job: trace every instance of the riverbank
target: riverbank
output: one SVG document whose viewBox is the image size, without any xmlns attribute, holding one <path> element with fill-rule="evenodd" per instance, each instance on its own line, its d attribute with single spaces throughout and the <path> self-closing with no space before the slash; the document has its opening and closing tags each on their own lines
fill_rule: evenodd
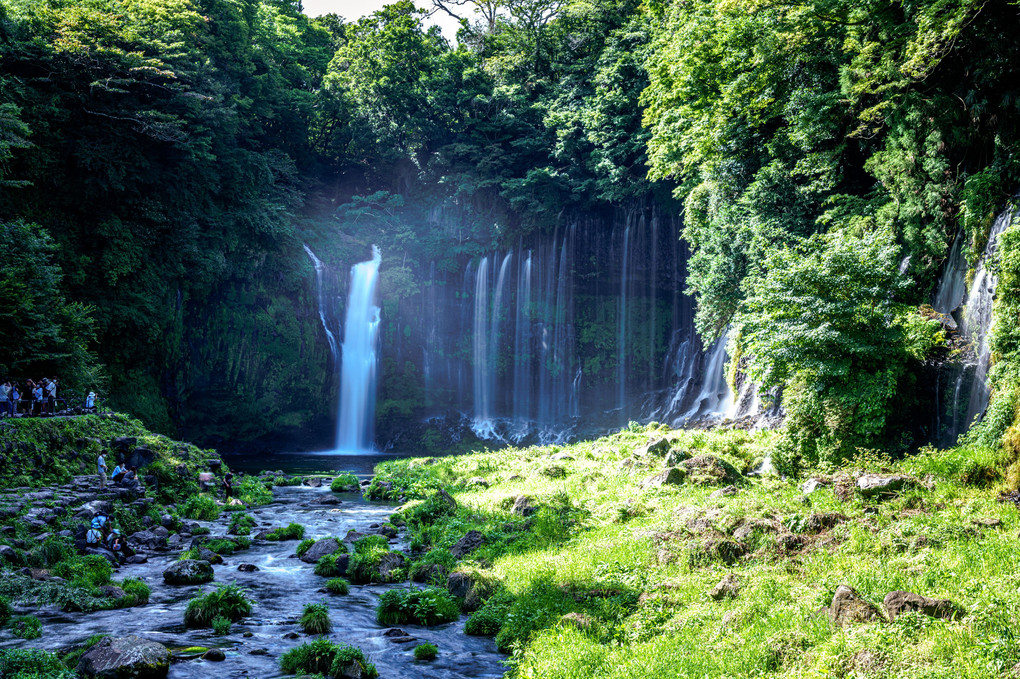
<svg viewBox="0 0 1020 679">
<path fill-rule="evenodd" d="M 420 518 L 410 522 L 410 545 L 438 564 L 467 540 L 472 551 L 458 568 L 484 587 L 483 604 L 467 623 L 467 630 L 493 634 L 499 648 L 511 654 L 512 676 L 571 679 L 698 676 L 715 677 L 1001 677 L 1017 670 L 1020 652 L 1010 632 L 1020 606 L 1015 503 L 999 499 L 1007 462 L 990 449 L 962 447 L 943 452 L 928 450 L 896 464 L 872 455 L 827 475 L 797 481 L 747 474 L 762 466 L 775 440 L 772 433 L 672 431 L 651 426 L 589 442 L 382 464 L 369 492 L 380 498 L 418 498 L 402 513 Z M 442 488 L 458 502 L 456 511 L 438 510 L 432 496 Z"/>
</svg>

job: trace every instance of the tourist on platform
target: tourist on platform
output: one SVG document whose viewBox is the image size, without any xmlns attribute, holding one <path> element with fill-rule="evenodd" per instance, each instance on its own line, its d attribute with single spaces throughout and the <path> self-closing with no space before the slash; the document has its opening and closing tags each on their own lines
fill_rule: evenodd
<svg viewBox="0 0 1020 679">
<path fill-rule="evenodd" d="M 12 388 L 9 381 L 6 380 L 0 384 L 0 418 L 10 416 L 12 412 L 10 400 L 10 396 Z"/>
<path fill-rule="evenodd" d="M 89 412 L 94 412 L 96 407 L 96 395 L 94 391 L 90 391 L 86 398 L 85 403 L 85 410 Z"/>
<path fill-rule="evenodd" d="M 56 411 L 55 404 L 57 396 L 57 392 L 58 384 L 56 378 L 51 378 L 46 382 L 45 389 L 45 394 L 47 405 L 47 410 L 50 415 L 55 414 Z"/>
<path fill-rule="evenodd" d="M 12 385 L 9 399 L 11 404 L 12 416 L 17 416 L 19 403 L 20 402 L 21 394 L 18 388 L 17 383 L 13 383 Z"/>
</svg>

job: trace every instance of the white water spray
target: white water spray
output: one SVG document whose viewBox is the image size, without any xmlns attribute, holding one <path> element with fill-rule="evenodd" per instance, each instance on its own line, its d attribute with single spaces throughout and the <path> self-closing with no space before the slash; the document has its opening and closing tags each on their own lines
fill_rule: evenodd
<svg viewBox="0 0 1020 679">
<path fill-rule="evenodd" d="M 353 265 L 351 272 L 349 298 L 344 326 L 343 355 L 338 431 L 336 443 L 339 451 L 360 453 L 371 452 L 373 448 L 377 365 L 377 352 L 380 317 L 380 309 L 375 302 L 381 256 L 379 249 L 373 245 L 373 256 L 371 260 Z"/>
</svg>

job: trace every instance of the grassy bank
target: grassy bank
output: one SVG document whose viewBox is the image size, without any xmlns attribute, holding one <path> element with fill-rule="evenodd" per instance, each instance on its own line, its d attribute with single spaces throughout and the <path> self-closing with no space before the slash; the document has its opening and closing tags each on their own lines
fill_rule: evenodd
<svg viewBox="0 0 1020 679">
<path fill-rule="evenodd" d="M 370 492 L 377 497 L 409 499 L 401 514 L 411 529 L 416 559 L 411 571 L 444 583 L 443 568 L 468 573 L 472 586 L 464 605 L 474 611 L 467 631 L 494 634 L 498 645 L 510 653 L 514 676 L 543 678 L 726 677 L 1003 677 L 1020 659 L 1012 625 L 1020 610 L 1015 504 L 997 501 L 1005 459 L 983 447 L 929 452 L 895 463 L 870 455 L 819 480 L 826 485 L 806 495 L 796 483 L 771 476 L 746 478 L 774 446 L 773 433 L 689 432 L 635 428 L 603 439 L 566 446 L 503 450 L 448 458 L 391 462 L 381 465 Z M 942 618 L 907 611 L 888 623 L 884 610 L 870 622 L 835 625 L 827 610 L 839 585 L 849 585 L 879 611 L 886 593 L 901 590 L 952 601 L 953 617 Z M 869 499 L 856 489 L 855 480 L 864 471 L 907 476 L 902 490 Z M 473 529 L 482 533 L 482 544 L 455 565 L 448 551 Z M 674 464 L 681 469 L 659 486 L 645 482 Z M 728 575 L 734 592 L 709 593 Z M 435 492 L 442 487 L 456 500 L 456 508 Z M 665 443 L 642 455 L 649 444 L 665 438 Z"/>
</svg>

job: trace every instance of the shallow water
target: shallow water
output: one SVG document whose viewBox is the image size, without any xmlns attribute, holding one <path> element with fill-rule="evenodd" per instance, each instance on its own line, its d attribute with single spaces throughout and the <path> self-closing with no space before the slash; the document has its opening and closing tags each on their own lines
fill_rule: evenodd
<svg viewBox="0 0 1020 679">
<path fill-rule="evenodd" d="M 361 477 L 372 476 L 375 465 L 383 461 L 402 459 L 414 456 L 397 454 L 342 454 L 330 451 L 325 452 L 269 453 L 261 453 L 257 455 L 249 455 L 234 453 L 223 453 L 223 459 L 232 470 L 248 473 L 257 473 L 264 470 L 282 471 L 288 474 L 307 474 L 328 472 L 351 471 Z"/>
<path fill-rule="evenodd" d="M 378 667 L 382 679 L 405 678 L 503 677 L 504 669 L 492 639 L 463 635 L 464 620 L 429 628 L 406 624 L 400 627 L 418 641 L 398 645 L 382 635 L 387 628 L 375 622 L 374 608 L 381 592 L 400 585 L 352 585 L 350 594 L 341 596 L 318 592 L 327 579 L 313 575 L 313 566 L 291 557 L 298 541 L 259 544 L 224 559 L 225 563 L 215 567 L 215 582 L 200 586 L 170 586 L 163 583 L 162 572 L 176 557 L 176 551 L 150 557 L 147 564 L 123 566 L 114 578 L 139 577 L 153 589 L 148 606 L 87 614 L 65 613 L 51 608 L 35 613 L 43 622 L 43 637 L 29 642 L 5 639 L 0 646 L 34 646 L 53 650 L 78 643 L 95 634 L 134 635 L 157 641 L 175 650 L 195 646 L 223 648 L 226 661 L 183 660 L 172 663 L 169 676 L 175 679 L 207 677 L 281 677 L 279 658 L 284 652 L 314 638 L 301 632 L 298 622 L 304 604 L 324 601 L 329 605 L 334 629 L 327 637 L 333 641 L 360 647 Z M 365 501 L 355 494 L 339 495 L 343 502 L 335 507 L 316 503 L 331 492 L 326 488 L 287 487 L 274 489 L 274 503 L 252 511 L 262 528 L 297 522 L 306 526 L 306 537 L 343 536 L 350 528 L 368 533 L 368 525 L 385 521 L 393 507 Z M 252 616 L 234 625 L 226 637 L 215 636 L 211 630 L 188 630 L 183 627 L 183 613 L 189 599 L 220 584 L 235 582 L 247 590 L 255 603 Z M 425 640 L 439 646 L 439 658 L 428 663 L 413 660 L 413 647 Z M 199 522 L 211 527 L 213 537 L 225 534 L 229 513 L 214 522 Z M 254 563 L 260 570 L 253 573 L 239 572 L 239 563 Z M 282 638 L 293 631 L 301 638 L 290 640 Z M 251 655 L 264 649 L 267 655 Z"/>
</svg>

